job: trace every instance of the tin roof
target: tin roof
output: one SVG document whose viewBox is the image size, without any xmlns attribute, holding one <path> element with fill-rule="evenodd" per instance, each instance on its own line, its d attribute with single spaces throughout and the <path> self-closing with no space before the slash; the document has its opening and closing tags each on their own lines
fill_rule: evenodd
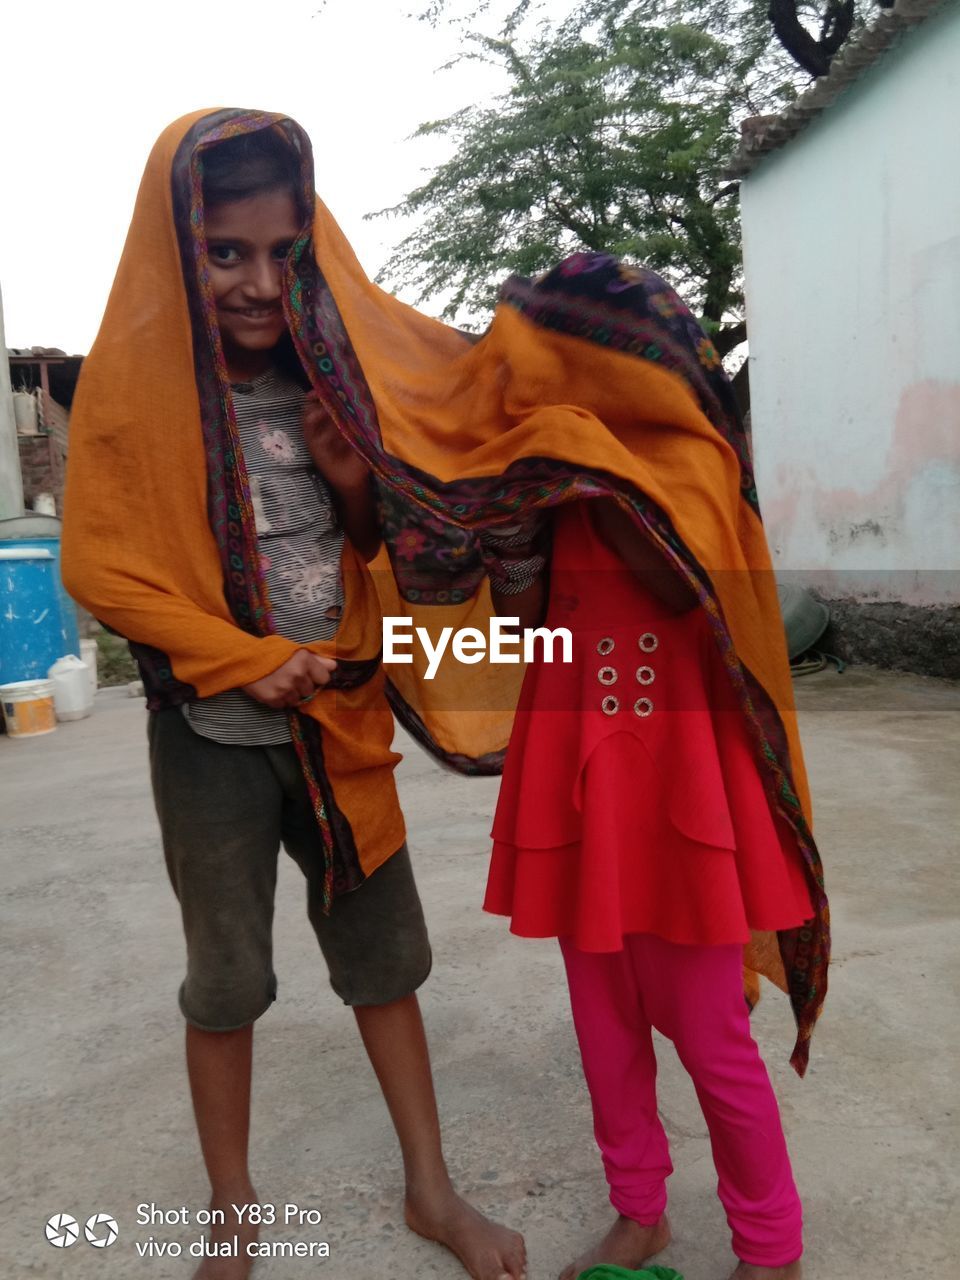
<svg viewBox="0 0 960 1280">
<path fill-rule="evenodd" d="M 734 180 L 746 177 L 767 154 L 782 147 L 805 129 L 813 119 L 821 115 L 869 68 L 881 60 L 884 55 L 907 31 L 923 22 L 946 3 L 955 3 L 957 0 L 898 0 L 895 8 L 883 11 L 875 22 L 847 41 L 835 58 L 828 74 L 815 80 L 811 87 L 780 114 L 748 118 L 743 122 L 741 144 L 723 177 Z"/>
<path fill-rule="evenodd" d="M 10 366 L 13 389 L 17 390 L 23 387 L 31 389 L 42 383 L 41 369 L 46 368 L 46 381 L 53 397 L 63 406 L 70 407 L 84 357 L 77 355 L 68 355 L 60 349 L 35 346 L 28 349 L 7 348 L 6 353 Z M 4 351 L 0 347 L 0 359 Z"/>
</svg>

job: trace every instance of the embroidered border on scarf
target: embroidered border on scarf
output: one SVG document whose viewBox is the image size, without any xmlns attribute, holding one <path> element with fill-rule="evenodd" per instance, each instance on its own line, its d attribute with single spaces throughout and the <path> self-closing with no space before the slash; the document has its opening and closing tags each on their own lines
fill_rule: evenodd
<svg viewBox="0 0 960 1280">
<path fill-rule="evenodd" d="M 830 939 L 821 863 L 791 780 L 784 730 L 771 699 L 739 661 L 709 577 L 682 542 L 663 511 L 644 496 L 606 475 L 577 472 L 552 459 L 526 459 L 511 466 L 505 476 L 441 483 L 384 452 L 372 396 L 329 287 L 313 258 L 311 237 L 305 232 L 287 259 L 286 316 L 301 362 L 322 402 L 374 472 L 381 494 L 393 568 L 402 596 L 414 603 L 459 603 L 473 596 L 483 575 L 475 538 L 480 529 L 531 509 L 589 497 L 610 496 L 626 506 L 698 594 L 749 727 L 770 799 L 795 831 L 818 914 L 811 927 L 782 932 L 778 939 L 799 1030 L 792 1063 L 801 1073 L 807 1061 L 809 1039 L 825 993 Z M 504 287 L 501 300 L 533 323 L 664 366 L 682 376 L 694 390 L 711 423 L 734 450 L 740 466 L 742 499 L 760 515 L 747 441 L 717 351 L 674 291 L 654 272 L 621 264 L 607 254 L 576 254 L 534 282 L 512 277 Z M 269 621 L 269 599 L 244 560 L 250 534 L 249 495 L 223 397 L 223 372 L 217 364 L 199 380 L 211 472 L 211 521 L 224 557 L 226 587 L 239 593 L 236 616 L 258 627 Z M 205 119 L 189 149 L 254 129 L 279 124 L 304 157 L 304 193 L 312 199 L 312 174 L 307 141 L 291 122 L 261 113 L 226 113 Z M 420 740 L 448 764 L 468 772 L 494 771 L 500 761 L 496 754 L 480 762 L 444 756 L 409 708 L 401 712 L 396 689 L 389 689 L 394 707 Z M 334 843 L 310 748 L 301 730 L 296 739 L 325 842 Z M 203 283 L 202 218 L 194 173 L 190 221 L 194 270 Z M 330 863 L 330 891 L 336 879 Z"/>
<path fill-rule="evenodd" d="M 791 1062 L 801 1074 L 806 1067 L 810 1037 L 825 994 L 831 937 L 821 861 L 790 777 L 785 731 L 770 698 L 740 662 L 711 582 L 658 505 L 604 475 L 570 471 L 569 465 L 541 457 L 514 462 L 504 477 L 441 483 L 388 455 L 382 447 L 375 406 L 330 290 L 303 245 L 293 257 L 290 276 L 290 324 L 302 361 L 313 361 L 312 380 L 322 400 L 375 473 L 381 490 L 384 526 L 395 576 L 403 598 L 413 603 L 439 604 L 471 598 L 484 573 L 476 545 L 476 530 L 535 508 L 548 508 L 570 500 L 608 496 L 626 506 L 697 593 L 748 724 L 769 798 L 794 830 L 817 914 L 811 926 L 779 933 L 778 939 L 799 1034 Z M 713 426 L 732 447 L 739 462 L 743 500 L 760 516 L 748 445 L 731 388 L 715 348 L 675 292 L 654 272 L 623 265 L 607 254 L 577 254 L 537 281 L 510 278 L 500 298 L 535 323 L 657 363 L 679 374 L 692 386 Z M 419 742 L 450 766 L 471 774 L 494 772 L 502 764 L 499 753 L 475 762 L 439 751 L 422 722 L 388 681 L 388 694 L 396 714 Z"/>
<path fill-rule="evenodd" d="M 209 519 L 221 557 L 226 600 L 238 625 L 257 636 L 276 633 L 266 581 L 261 566 L 254 511 L 229 388 L 229 381 L 218 327 L 203 226 L 202 151 L 218 142 L 264 128 L 279 127 L 302 158 L 303 181 L 302 208 L 313 209 L 313 175 L 296 128 L 285 117 L 258 112 L 224 111 L 202 119 L 184 138 L 175 156 L 172 179 L 174 207 L 192 326 L 196 376 L 207 465 Z M 335 896 L 357 887 L 365 879 L 348 821 L 337 809 L 324 767 L 321 732 L 316 723 L 292 710 L 288 716 L 291 738 L 298 755 L 319 830 L 324 867 L 322 895 L 324 910 L 328 912 Z M 300 243 L 310 240 L 306 231 Z"/>
</svg>

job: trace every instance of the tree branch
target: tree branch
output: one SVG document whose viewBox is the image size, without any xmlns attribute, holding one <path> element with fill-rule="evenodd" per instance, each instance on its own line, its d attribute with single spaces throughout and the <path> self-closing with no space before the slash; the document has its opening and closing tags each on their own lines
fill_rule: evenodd
<svg viewBox="0 0 960 1280">
<path fill-rule="evenodd" d="M 714 345 L 722 358 L 747 339 L 747 326 L 746 321 L 741 321 L 735 324 L 726 326 L 717 331 L 713 337 Z"/>
<path fill-rule="evenodd" d="M 586 247 L 599 250 L 604 247 L 602 243 L 598 243 L 595 234 L 595 228 L 574 213 L 569 206 L 563 204 L 555 198 L 548 198 L 547 205 L 553 212 L 563 226 L 578 236 Z"/>
<path fill-rule="evenodd" d="M 707 202 L 712 207 L 727 197 L 739 193 L 740 187 L 740 183 L 736 182 L 728 184 L 715 193 Z"/>
<path fill-rule="evenodd" d="M 855 16 L 855 0 L 829 0 L 823 19 L 821 40 L 817 40 L 802 26 L 797 11 L 797 0 L 770 0 L 769 16 L 780 43 L 801 67 L 814 77 L 827 75 L 833 57 L 850 34 Z"/>
</svg>

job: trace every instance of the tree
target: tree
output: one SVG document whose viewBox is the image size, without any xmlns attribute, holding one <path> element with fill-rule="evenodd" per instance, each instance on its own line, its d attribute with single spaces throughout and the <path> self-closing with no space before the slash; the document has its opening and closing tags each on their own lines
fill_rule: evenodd
<svg viewBox="0 0 960 1280">
<path fill-rule="evenodd" d="M 825 5 L 820 22 L 819 37 L 814 37 L 803 23 L 797 0 L 770 0 L 769 16 L 780 43 L 801 67 L 814 77 L 825 75 L 829 70 L 832 59 L 851 33 L 856 17 L 856 6 L 854 0 L 831 0 Z"/>
<path fill-rule="evenodd" d="M 782 107 L 800 87 L 801 75 L 772 38 L 766 0 L 581 0 L 563 22 L 528 28 L 539 6 L 524 0 L 509 11 L 495 37 L 468 29 L 463 56 L 500 64 L 508 75 L 508 90 L 490 104 L 467 107 L 447 118 L 422 125 L 417 135 L 444 135 L 452 142 L 452 156 L 396 207 L 379 213 L 413 215 L 417 226 L 396 248 L 381 273 L 381 280 L 416 290 L 419 302 L 441 296 L 448 320 L 468 312 L 481 319 L 494 302 L 497 285 L 507 271 L 533 275 L 578 248 L 608 252 L 648 264 L 663 274 L 703 318 L 722 353 L 743 339 L 737 187 L 722 180 L 723 168 L 737 144 L 741 119 Z M 426 16 L 435 21 L 448 10 L 437 0 Z M 488 6 L 466 15 L 471 27 Z"/>
</svg>

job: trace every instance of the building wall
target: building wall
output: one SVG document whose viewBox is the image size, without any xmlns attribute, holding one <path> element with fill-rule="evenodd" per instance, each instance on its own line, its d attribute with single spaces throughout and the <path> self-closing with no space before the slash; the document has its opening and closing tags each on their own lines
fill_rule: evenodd
<svg viewBox="0 0 960 1280">
<path fill-rule="evenodd" d="M 51 494 L 55 500 L 56 514 L 62 517 L 65 476 L 65 464 L 55 437 L 39 434 L 34 436 L 20 435 L 19 448 L 24 504 L 27 510 L 33 509 L 34 499 L 41 494 Z"/>
<path fill-rule="evenodd" d="M 13 397 L 23 420 L 17 433 L 23 504 L 28 511 L 34 509 L 35 499 L 42 494 L 53 496 L 57 515 L 62 516 L 69 427 L 69 412 L 47 392 L 38 388 L 28 394 Z"/>
<path fill-rule="evenodd" d="M 924 606 L 960 603 L 960 118 L 960 5 L 951 4 L 912 32 L 802 134 L 763 161 L 742 185 L 753 431 L 760 497 L 777 570 L 796 571 L 823 595 Z"/>
</svg>

